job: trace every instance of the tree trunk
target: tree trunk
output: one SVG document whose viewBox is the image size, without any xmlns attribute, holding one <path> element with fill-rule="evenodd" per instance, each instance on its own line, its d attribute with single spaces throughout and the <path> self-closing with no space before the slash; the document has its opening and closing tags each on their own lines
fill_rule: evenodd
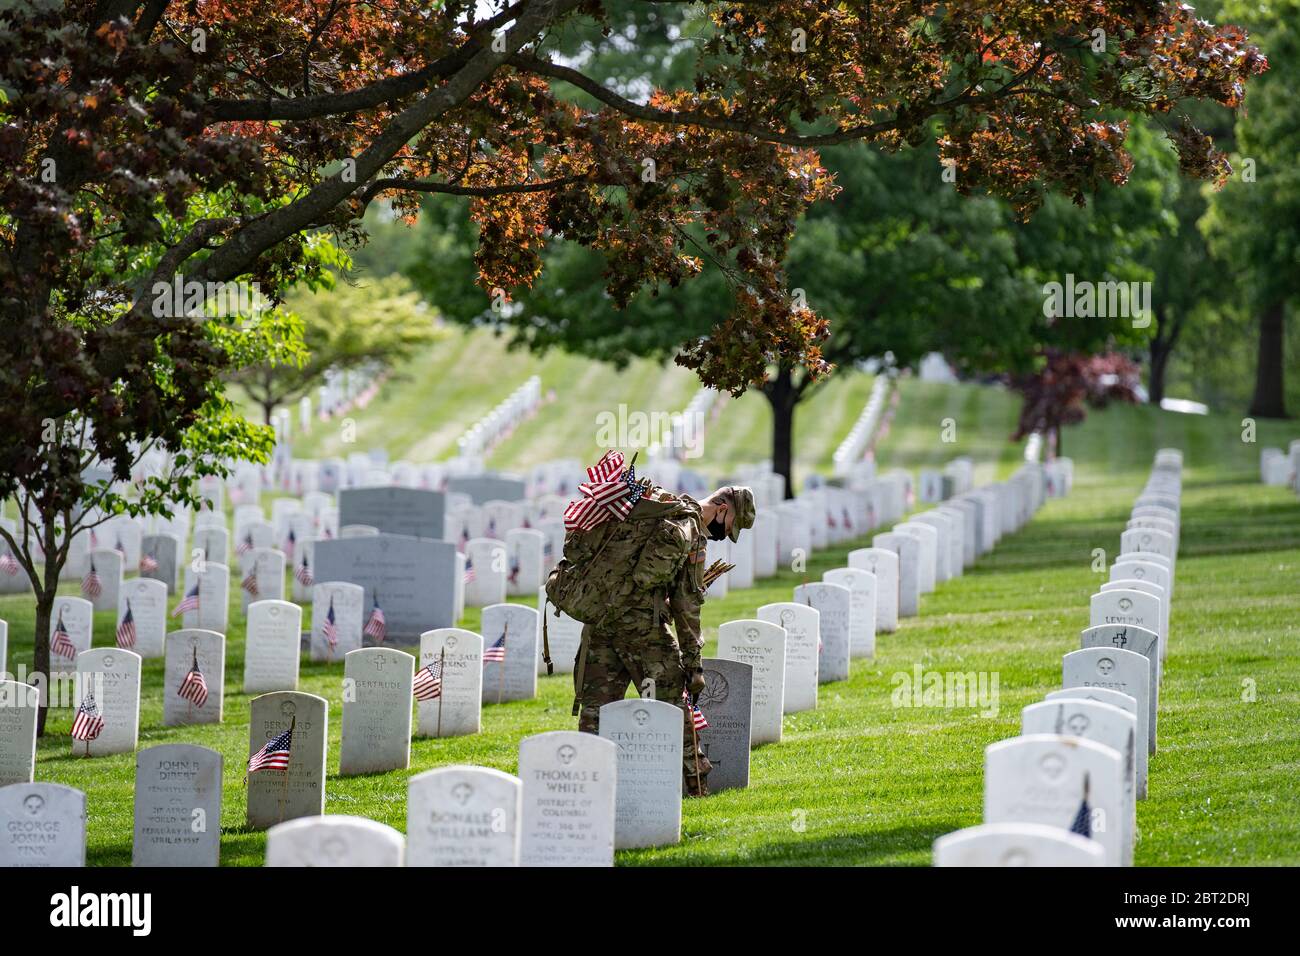
<svg viewBox="0 0 1300 956">
<path fill-rule="evenodd" d="M 50 671 L 51 660 L 50 649 L 50 630 L 52 614 L 52 607 L 56 594 L 56 586 L 37 590 L 34 643 L 34 658 L 31 679 L 39 675 L 44 684 L 41 693 L 37 718 L 37 736 L 43 736 L 53 683 Z"/>
<path fill-rule="evenodd" d="M 275 402 L 259 402 L 264 412 L 264 424 L 268 426 L 272 425 L 272 418 L 275 408 Z"/>
<path fill-rule="evenodd" d="M 1151 340 L 1150 349 L 1150 369 L 1148 387 L 1148 402 L 1158 407 L 1165 396 L 1165 385 L 1167 364 L 1172 352 L 1172 345 L 1158 337 Z"/>
<path fill-rule="evenodd" d="M 792 369 L 784 365 L 763 385 L 763 391 L 771 406 L 773 418 L 772 470 L 784 478 L 784 498 L 793 498 L 792 450 L 794 410 L 799 398 L 798 390 L 794 386 Z"/>
<path fill-rule="evenodd" d="M 1249 412 L 1251 416 L 1267 418 L 1286 418 L 1284 382 L 1285 340 L 1284 330 L 1285 302 L 1276 302 L 1267 307 L 1261 315 L 1255 391 Z"/>
</svg>

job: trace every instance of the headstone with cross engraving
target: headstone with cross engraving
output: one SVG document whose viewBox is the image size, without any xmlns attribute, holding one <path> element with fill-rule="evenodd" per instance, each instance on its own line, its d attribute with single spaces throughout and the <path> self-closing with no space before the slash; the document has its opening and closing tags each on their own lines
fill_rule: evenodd
<svg viewBox="0 0 1300 956">
<path fill-rule="evenodd" d="M 339 773 L 344 776 L 409 768 L 414 657 L 395 648 L 375 647 L 353 650 L 346 655 L 344 666 L 344 688 Z"/>
</svg>

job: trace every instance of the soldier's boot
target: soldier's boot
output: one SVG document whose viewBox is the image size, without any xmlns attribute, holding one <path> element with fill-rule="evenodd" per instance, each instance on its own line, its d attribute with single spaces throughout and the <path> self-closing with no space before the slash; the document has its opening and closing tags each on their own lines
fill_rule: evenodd
<svg viewBox="0 0 1300 956">
<path fill-rule="evenodd" d="M 695 761 L 691 760 L 684 768 L 684 778 L 687 796 L 692 797 L 704 797 L 709 795 L 707 784 L 708 773 L 712 770 L 712 766 L 707 757 L 700 755 L 698 759 L 699 773 L 695 772 Z"/>
</svg>

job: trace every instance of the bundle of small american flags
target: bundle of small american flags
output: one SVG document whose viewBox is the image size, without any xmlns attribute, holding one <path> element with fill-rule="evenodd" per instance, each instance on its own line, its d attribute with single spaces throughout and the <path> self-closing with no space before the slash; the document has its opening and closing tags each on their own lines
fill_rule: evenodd
<svg viewBox="0 0 1300 956">
<path fill-rule="evenodd" d="M 482 659 L 484 664 L 492 662 L 504 663 L 506 656 L 506 635 L 504 632 L 501 637 L 489 647 L 484 652 Z"/>
<path fill-rule="evenodd" d="M 199 666 L 197 659 L 197 649 L 195 646 L 192 666 L 178 687 L 178 696 L 189 701 L 199 708 L 204 706 L 208 698 L 209 693 L 205 678 Z"/>
<path fill-rule="evenodd" d="M 413 693 L 415 700 L 424 701 L 440 698 L 442 690 L 442 661 L 438 660 L 430 663 L 418 671 L 413 682 Z"/>
<path fill-rule="evenodd" d="M 307 554 L 304 552 L 300 563 L 295 573 L 295 577 L 303 587 L 311 587 L 314 583 L 314 575 L 309 564 Z"/>
<path fill-rule="evenodd" d="M 70 660 L 76 657 L 77 651 L 63 622 L 62 612 L 60 612 L 51 641 L 51 652 L 59 657 Z"/>
<path fill-rule="evenodd" d="M 77 740 L 89 742 L 94 740 L 101 734 L 104 727 L 104 720 L 96 703 L 93 692 L 87 690 L 75 717 L 70 736 Z"/>
<path fill-rule="evenodd" d="M 364 629 L 365 634 L 372 637 L 378 643 L 382 643 L 386 637 L 386 621 L 384 613 L 379 604 L 376 593 L 373 598 L 372 612 Z"/>
<path fill-rule="evenodd" d="M 93 561 L 91 561 L 89 570 L 82 580 L 81 585 L 81 591 L 87 598 L 93 601 L 99 597 L 103 590 L 101 580 L 98 574 Z"/>
<path fill-rule="evenodd" d="M 697 703 L 691 700 L 688 690 L 683 690 L 683 702 L 690 708 L 691 712 L 694 729 L 697 731 L 710 727 Z"/>
<path fill-rule="evenodd" d="M 196 582 L 192 589 L 187 592 L 182 600 L 172 612 L 172 616 L 180 616 L 190 611 L 197 611 L 200 605 L 199 590 L 199 584 Z"/>
<path fill-rule="evenodd" d="M 295 718 L 290 728 L 283 733 L 271 740 L 262 748 L 250 757 L 245 777 L 253 773 L 266 770 L 287 771 L 290 759 Z"/>
<path fill-rule="evenodd" d="M 645 487 L 636 481 L 634 467 L 629 465 L 624 475 L 625 458 L 620 452 L 611 449 L 593 466 L 587 469 L 589 481 L 579 485 L 580 497 L 569 503 L 564 512 L 565 531 L 581 530 L 586 531 L 597 526 L 612 516 L 618 520 L 625 520 L 644 493 Z"/>
<path fill-rule="evenodd" d="M 116 629 L 116 643 L 119 648 L 132 649 L 136 645 L 137 634 L 135 621 L 129 600 L 126 609 Z"/>
</svg>

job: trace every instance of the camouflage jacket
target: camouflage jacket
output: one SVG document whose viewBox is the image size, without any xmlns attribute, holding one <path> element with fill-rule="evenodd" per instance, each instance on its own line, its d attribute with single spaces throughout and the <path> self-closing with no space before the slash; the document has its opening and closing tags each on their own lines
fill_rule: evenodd
<svg viewBox="0 0 1300 956">
<path fill-rule="evenodd" d="M 564 557 L 576 563 L 584 563 L 599 552 L 591 571 L 603 575 L 602 590 L 609 595 L 609 613 L 604 622 L 615 621 L 631 612 L 650 621 L 665 613 L 670 614 L 687 667 L 698 667 L 702 641 L 700 635 L 700 610 L 705 596 L 701 587 L 707 541 L 699 503 L 688 496 L 675 496 L 647 482 L 647 491 L 624 521 L 608 519 L 588 532 L 569 532 L 565 540 Z"/>
</svg>

